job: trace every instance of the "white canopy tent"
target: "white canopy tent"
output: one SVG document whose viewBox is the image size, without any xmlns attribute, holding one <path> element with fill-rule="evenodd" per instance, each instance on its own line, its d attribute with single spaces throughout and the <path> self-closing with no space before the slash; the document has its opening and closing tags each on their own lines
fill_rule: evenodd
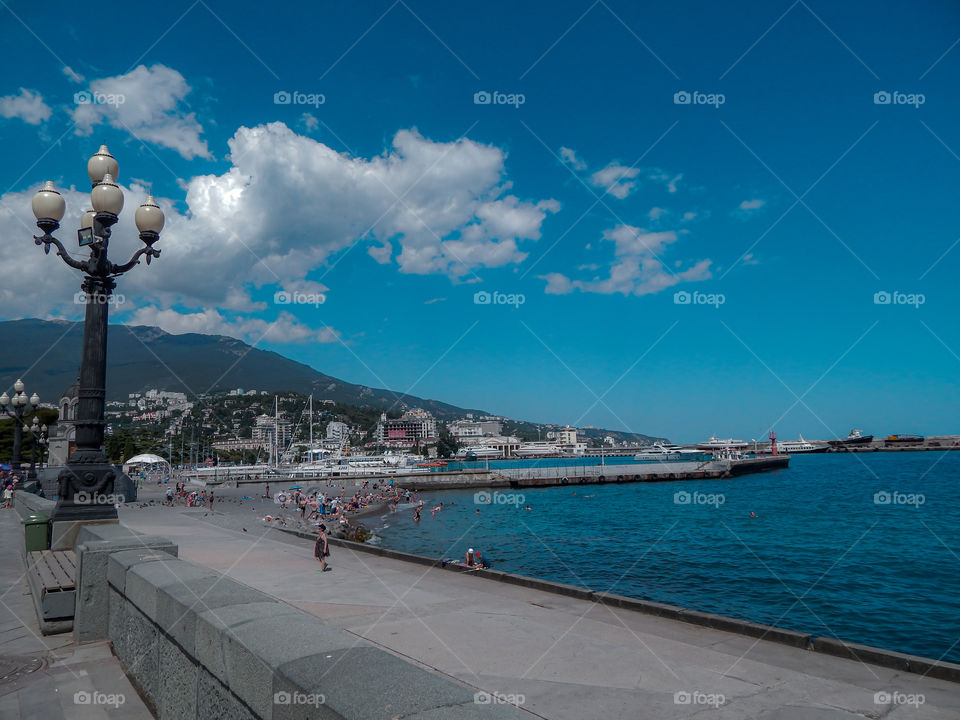
<svg viewBox="0 0 960 720">
<path fill-rule="evenodd" d="M 168 461 L 162 457 L 151 453 L 134 455 L 123 463 L 123 469 L 135 482 L 138 478 L 147 483 L 159 483 L 170 477 L 171 467 Z"/>
</svg>

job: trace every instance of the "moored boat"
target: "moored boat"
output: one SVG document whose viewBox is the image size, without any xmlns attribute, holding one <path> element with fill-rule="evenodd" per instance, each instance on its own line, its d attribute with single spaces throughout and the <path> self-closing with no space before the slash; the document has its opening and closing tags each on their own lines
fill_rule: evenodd
<svg viewBox="0 0 960 720">
<path fill-rule="evenodd" d="M 872 435 L 863 435 L 861 430 L 857 429 L 852 429 L 848 435 L 847 438 L 827 441 L 829 445 L 835 447 L 841 447 L 851 445 L 858 445 L 869 444 L 873 442 L 874 436 Z"/>
</svg>

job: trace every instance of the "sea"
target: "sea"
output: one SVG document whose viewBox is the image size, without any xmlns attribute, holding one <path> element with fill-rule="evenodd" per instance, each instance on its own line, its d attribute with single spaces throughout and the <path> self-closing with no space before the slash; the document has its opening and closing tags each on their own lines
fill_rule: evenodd
<svg viewBox="0 0 960 720">
<path fill-rule="evenodd" d="M 409 507 L 371 522 L 376 535 L 385 547 L 436 557 L 463 558 L 468 548 L 480 549 L 486 561 L 497 569 L 695 609 L 924 656 L 960 662 L 960 451 L 793 455 L 787 469 L 725 479 L 568 486 L 536 489 L 422 492 L 425 508 L 418 523 Z M 433 516 L 428 509 L 442 501 L 445 507 Z"/>
</svg>

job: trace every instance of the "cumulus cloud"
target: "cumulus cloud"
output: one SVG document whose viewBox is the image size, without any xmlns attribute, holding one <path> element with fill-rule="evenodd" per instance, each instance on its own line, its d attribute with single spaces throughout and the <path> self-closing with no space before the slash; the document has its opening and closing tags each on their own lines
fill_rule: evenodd
<svg viewBox="0 0 960 720">
<path fill-rule="evenodd" d="M 311 132 L 319 127 L 319 119 L 313 114 L 305 111 L 301 116 L 299 121 L 301 126 L 308 132 Z"/>
<path fill-rule="evenodd" d="M 174 150 L 186 159 L 211 158 L 206 141 L 200 138 L 203 130 L 194 113 L 185 111 L 184 100 L 191 90 L 183 76 L 175 70 L 160 64 L 148 68 L 142 64 L 127 74 L 93 80 L 88 90 L 77 93 L 78 104 L 71 114 L 79 135 L 90 135 L 96 125 L 106 123 L 115 128 L 128 131 L 139 139 Z"/>
<path fill-rule="evenodd" d="M 767 203 L 761 199 L 752 199 L 750 200 L 745 200 L 741 202 L 738 209 L 742 211 L 747 211 L 756 210 L 761 208 Z"/>
<path fill-rule="evenodd" d="M 180 312 L 174 309 L 162 309 L 150 306 L 138 308 L 127 321 L 129 325 L 145 325 L 156 326 L 173 334 L 195 333 L 225 335 L 254 343 L 264 342 L 275 343 L 303 343 L 312 342 L 329 343 L 338 341 L 338 334 L 330 328 L 312 329 L 288 313 L 282 313 L 273 321 L 257 318 L 243 318 L 229 319 L 213 308 L 195 312 Z"/>
<path fill-rule="evenodd" d="M 474 270 L 520 263 L 528 255 L 523 246 L 540 238 L 542 221 L 560 205 L 551 199 L 528 201 L 508 193 L 503 150 L 464 139 L 447 143 L 428 140 L 414 130 L 400 130 L 387 150 L 370 159 L 337 152 L 321 142 L 296 134 L 281 122 L 238 130 L 229 143 L 232 164 L 223 174 L 198 175 L 184 182 L 185 198 L 175 206 L 173 199 L 157 197 L 167 221 L 158 246 L 163 253 L 147 272 L 137 267 L 119 285 L 127 300 L 116 312 L 134 315 L 140 323 L 152 317 L 166 328 L 200 328 L 247 337 L 270 322 L 241 316 L 281 309 L 252 299 L 257 288 L 308 294 L 337 293 L 322 277 L 332 258 L 354 245 L 382 249 L 380 260 L 410 274 L 440 273 L 458 281 Z M 42 314 L 75 318 L 82 312 L 63 289 L 74 287 L 80 280 L 60 262 L 38 251 L 24 253 L 22 243 L 0 243 L 0 266 L 23 265 L 23 275 L 31 278 L 31 294 L 0 286 L 0 302 L 6 317 Z M 27 238 L 36 232 L 29 202 L 37 187 L 0 196 L 0 237 Z M 140 184 L 121 185 L 126 205 L 111 239 L 111 256 L 121 263 L 140 246 L 132 216 L 147 192 Z M 81 212 L 89 206 L 89 193 L 61 188 L 68 210 L 59 237 L 69 246 Z M 317 340 L 302 312 L 303 328 L 283 324 L 285 339 Z"/>
<path fill-rule="evenodd" d="M 614 163 L 610 163 L 604 168 L 592 174 L 590 180 L 592 185 L 602 188 L 609 194 L 619 199 L 624 199 L 635 189 L 636 185 L 634 180 L 642 171 L 638 168 L 633 168 Z"/>
<path fill-rule="evenodd" d="M 669 247 L 678 240 L 677 232 L 650 232 L 626 224 L 622 224 L 603 232 L 603 240 L 614 245 L 614 257 L 609 266 L 608 277 L 595 277 L 589 280 L 572 279 L 560 273 L 550 273 L 540 277 L 547 282 L 545 290 L 546 294 L 567 294 L 576 290 L 601 294 L 618 294 L 639 296 L 656 293 L 680 283 L 704 280 L 710 277 L 711 260 L 703 259 L 684 270 L 674 272 L 668 269 L 661 258 Z"/>
<path fill-rule="evenodd" d="M 583 160 L 579 158 L 576 152 L 572 149 L 565 147 L 560 147 L 559 153 L 563 161 L 573 167 L 573 169 L 580 171 L 586 169 L 587 165 Z"/>
<path fill-rule="evenodd" d="M 85 78 L 80 74 L 76 72 L 69 66 L 64 66 L 62 69 L 63 74 L 72 82 L 76 83 L 80 83 L 84 82 Z"/>
<path fill-rule="evenodd" d="M 29 124 L 37 125 L 49 119 L 51 115 L 51 108 L 45 103 L 42 94 L 21 87 L 18 94 L 0 97 L 0 116 L 7 118 L 18 118 Z"/>
</svg>

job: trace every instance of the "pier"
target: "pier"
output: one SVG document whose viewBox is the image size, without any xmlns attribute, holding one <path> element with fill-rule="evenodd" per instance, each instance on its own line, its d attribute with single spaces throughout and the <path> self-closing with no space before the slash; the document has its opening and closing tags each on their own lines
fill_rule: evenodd
<svg viewBox="0 0 960 720">
<path fill-rule="evenodd" d="M 519 487 L 544 487 L 570 485 L 674 481 L 725 478 L 786 468 L 790 459 L 789 455 L 768 456 L 687 462 L 681 461 L 637 463 L 616 462 L 619 458 L 612 458 L 610 463 L 591 465 L 537 466 L 488 469 L 465 469 L 453 471 L 426 471 L 413 473 L 340 475 L 335 477 L 307 476 L 298 473 L 262 475 L 257 479 L 233 476 L 225 473 L 217 477 L 185 473 L 183 477 L 207 485 L 223 485 L 235 487 L 276 483 L 278 488 L 284 483 L 295 481 L 301 484 L 335 481 L 351 483 L 366 480 L 379 482 L 388 477 L 401 487 L 414 491 Z"/>
</svg>

